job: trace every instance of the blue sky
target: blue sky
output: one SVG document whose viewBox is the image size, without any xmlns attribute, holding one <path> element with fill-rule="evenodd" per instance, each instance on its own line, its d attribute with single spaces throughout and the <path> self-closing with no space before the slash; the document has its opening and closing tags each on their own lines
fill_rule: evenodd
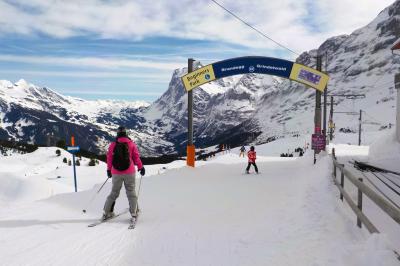
<svg viewBox="0 0 400 266">
<path fill-rule="evenodd" d="M 113 1 L 93 0 L 80 1 L 20 0 L 0 0 L 0 79 L 16 81 L 22 78 L 33 84 L 48 87 L 63 94 L 88 99 L 113 99 L 154 101 L 167 89 L 173 70 L 186 66 L 188 57 L 192 57 L 201 61 L 205 64 L 228 58 L 249 55 L 259 55 L 284 58 L 293 60 L 296 55 L 282 49 L 245 26 L 208 0 L 196 1 L 183 0 L 179 1 L 159 0 L 151 3 L 143 0 L 131 1 L 117 0 Z M 392 0 L 361 0 L 357 1 L 345 0 L 337 0 L 333 6 L 330 0 L 311 1 L 307 0 L 282 0 L 277 3 L 265 0 L 243 1 L 223 0 L 219 2 L 268 35 L 299 53 L 317 47 L 327 38 L 338 34 L 349 33 L 371 21 L 384 8 L 393 2 Z"/>
<path fill-rule="evenodd" d="M 117 99 L 153 101 L 166 90 L 174 69 L 186 66 L 188 57 L 193 57 L 205 63 L 209 63 L 226 58 L 247 55 L 252 52 L 246 47 L 238 45 L 217 42 L 163 37 L 152 37 L 137 41 L 105 39 L 100 39 L 93 37 L 74 37 L 66 39 L 55 39 L 48 36 L 4 36 L 0 48 L 0 79 L 15 81 L 22 78 L 36 85 L 49 87 L 63 94 L 89 99 Z M 96 62 L 96 60 L 104 60 L 104 62 Z"/>
</svg>

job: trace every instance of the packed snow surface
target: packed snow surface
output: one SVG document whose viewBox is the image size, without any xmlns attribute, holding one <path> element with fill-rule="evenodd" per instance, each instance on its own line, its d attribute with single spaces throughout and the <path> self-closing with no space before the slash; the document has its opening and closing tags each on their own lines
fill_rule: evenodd
<svg viewBox="0 0 400 266">
<path fill-rule="evenodd" d="M 112 186 L 108 182 L 101 192 L 95 195 L 105 178 L 105 164 L 89 167 L 86 160 L 77 168 L 79 193 L 73 193 L 72 167 L 62 163 L 62 157 L 72 157 L 66 153 L 57 158 L 54 148 L 42 148 L 31 154 L 0 157 L 0 244 L 1 265 L 223 265 L 314 265 L 398 265 L 391 243 L 384 234 L 372 235 L 356 227 L 354 215 L 346 210 L 338 199 L 338 192 L 331 182 L 332 164 L 328 155 L 320 154 L 317 165 L 313 165 L 312 154 L 308 149 L 304 157 L 284 158 L 269 155 L 287 151 L 283 140 L 279 140 L 282 145 L 271 143 L 256 147 L 260 174 L 243 174 L 247 163 L 246 158 L 239 158 L 237 149 L 204 162 L 197 162 L 196 168 L 186 168 L 184 160 L 165 165 L 146 166 L 147 175 L 142 178 L 139 203 L 142 211 L 135 230 L 127 230 L 129 215 L 123 215 L 111 221 L 93 228 L 86 227 L 100 217 L 105 199 Z M 116 203 L 116 213 L 128 207 L 124 190 Z M 297 141 L 300 147 L 304 142 L 304 138 L 287 139 L 291 146 Z M 86 208 L 86 214 L 81 213 Z"/>
</svg>

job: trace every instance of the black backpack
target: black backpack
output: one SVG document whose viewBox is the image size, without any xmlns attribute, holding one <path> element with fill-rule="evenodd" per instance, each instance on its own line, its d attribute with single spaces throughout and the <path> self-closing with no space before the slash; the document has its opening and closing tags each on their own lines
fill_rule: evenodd
<svg viewBox="0 0 400 266">
<path fill-rule="evenodd" d="M 127 170 L 130 166 L 130 164 L 131 164 L 129 151 L 128 144 L 123 142 L 118 142 L 118 140 L 117 139 L 113 152 L 113 157 L 112 164 L 115 169 L 121 171 Z"/>
</svg>

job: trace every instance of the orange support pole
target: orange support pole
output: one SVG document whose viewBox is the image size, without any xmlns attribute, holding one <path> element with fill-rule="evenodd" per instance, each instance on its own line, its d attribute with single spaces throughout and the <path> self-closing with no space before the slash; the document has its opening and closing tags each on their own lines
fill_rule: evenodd
<svg viewBox="0 0 400 266">
<path fill-rule="evenodd" d="M 75 141 L 74 136 L 71 136 L 71 146 L 75 146 Z"/>
<path fill-rule="evenodd" d="M 187 148 L 187 166 L 195 167 L 195 146 L 193 145 L 188 145 Z"/>
</svg>

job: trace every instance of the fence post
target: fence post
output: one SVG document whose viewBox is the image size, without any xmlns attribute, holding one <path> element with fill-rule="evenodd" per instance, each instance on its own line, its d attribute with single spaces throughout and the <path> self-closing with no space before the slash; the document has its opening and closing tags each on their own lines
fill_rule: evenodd
<svg viewBox="0 0 400 266">
<path fill-rule="evenodd" d="M 360 188 L 358 188 L 358 206 L 357 204 L 358 209 L 362 212 L 362 192 Z M 362 228 L 362 224 L 361 220 L 357 217 L 357 226 L 360 228 Z M 358 178 L 359 181 L 362 182 L 363 182 L 363 179 L 362 178 Z"/>
<path fill-rule="evenodd" d="M 344 174 L 343 169 L 341 169 L 341 174 L 340 185 L 344 190 Z M 340 193 L 340 200 L 344 201 L 343 200 L 343 195 L 344 194 Z M 344 165 L 343 166 L 344 168 Z"/>
<path fill-rule="evenodd" d="M 335 163 L 336 158 L 335 153 L 335 148 L 332 148 L 333 166 L 333 172 L 334 180 L 336 180 L 337 176 L 337 171 Z"/>
<path fill-rule="evenodd" d="M 336 166 L 333 160 L 333 177 L 335 181 L 337 177 L 337 171 Z"/>
</svg>

